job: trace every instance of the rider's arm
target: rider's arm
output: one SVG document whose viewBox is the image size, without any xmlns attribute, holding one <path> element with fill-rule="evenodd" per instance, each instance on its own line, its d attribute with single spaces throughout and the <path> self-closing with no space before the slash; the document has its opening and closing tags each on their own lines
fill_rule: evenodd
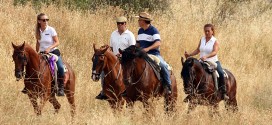
<svg viewBox="0 0 272 125">
<path fill-rule="evenodd" d="M 155 42 L 155 43 L 148 47 L 143 49 L 146 53 L 147 52 L 151 50 L 159 48 L 161 44 L 161 42 L 159 40 Z"/>
<path fill-rule="evenodd" d="M 194 56 L 200 53 L 200 49 L 201 39 L 200 41 L 197 48 L 191 53 L 188 53 L 189 58 L 190 56 Z M 187 53 L 186 51 L 185 54 Z"/>
<path fill-rule="evenodd" d="M 54 44 L 48 48 L 52 49 L 58 46 L 59 45 L 59 41 L 57 36 L 53 36 L 52 39 L 53 37 Z"/>
</svg>

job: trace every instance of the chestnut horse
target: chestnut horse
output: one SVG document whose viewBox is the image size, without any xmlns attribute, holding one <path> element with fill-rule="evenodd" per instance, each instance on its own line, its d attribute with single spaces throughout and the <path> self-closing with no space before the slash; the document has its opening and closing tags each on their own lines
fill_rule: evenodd
<svg viewBox="0 0 272 125">
<path fill-rule="evenodd" d="M 57 100 L 54 93 L 52 87 L 51 89 L 52 84 L 54 84 L 53 78 L 50 71 L 48 62 L 45 59 L 42 55 L 37 53 L 34 49 L 32 49 L 30 45 L 24 43 L 21 45 L 17 46 L 12 43 L 12 44 L 14 51 L 12 56 L 15 64 L 15 76 L 17 81 L 18 81 L 24 77 L 24 82 L 25 86 L 28 91 L 27 94 L 34 108 L 34 110 L 37 115 L 41 115 L 41 111 L 44 106 L 45 102 L 47 102 L 48 99 L 52 104 L 54 108 L 56 113 L 58 112 L 61 106 Z M 75 75 L 72 69 L 68 64 L 69 63 L 65 63 L 66 66 L 68 70 L 68 75 L 66 74 L 67 77 L 69 77 L 67 83 L 64 85 L 65 89 L 65 93 L 69 103 L 70 103 L 71 109 L 71 114 L 73 118 L 75 111 L 75 102 L 74 98 L 75 86 Z M 37 100 L 39 97 L 41 101 L 39 106 Z M 25 69 L 25 74 L 24 72 Z"/>
<path fill-rule="evenodd" d="M 107 45 L 103 46 L 99 49 L 96 49 L 95 44 L 93 45 L 94 51 L 94 53 L 92 59 L 93 63 L 92 72 L 92 77 L 93 81 L 98 81 L 100 78 L 101 73 L 103 70 L 105 74 L 104 79 L 103 88 L 105 95 L 109 98 L 108 101 L 112 108 L 114 109 L 121 108 L 121 107 L 124 103 L 124 98 L 123 100 L 121 93 L 124 91 L 125 87 L 123 81 L 122 68 L 120 63 L 118 57 L 114 55 L 112 51 L 110 51 L 110 47 Z"/>
<path fill-rule="evenodd" d="M 126 101 L 128 102 L 129 106 L 133 106 L 134 102 L 138 100 L 139 101 L 143 102 L 144 107 L 147 108 L 149 107 L 148 99 L 151 98 L 164 96 L 165 100 L 165 102 L 164 106 L 166 111 L 173 111 L 176 103 L 177 97 L 177 86 L 175 77 L 173 73 L 171 71 L 172 92 L 171 94 L 167 94 L 164 86 L 155 74 L 155 73 L 151 66 L 145 59 L 146 59 L 148 55 L 143 51 L 138 48 L 134 45 L 133 45 L 124 50 L 124 51 L 119 49 L 119 50 L 122 55 L 121 64 L 123 68 L 123 75 L 124 81 L 127 86 L 126 93 L 127 91 L 127 96 Z"/>
<path fill-rule="evenodd" d="M 206 72 L 203 67 L 200 61 L 194 58 L 190 57 L 184 62 L 182 57 L 182 59 L 181 59 L 183 67 L 181 72 L 181 76 L 183 80 L 183 82 L 185 94 L 188 94 L 184 101 L 189 103 L 189 108 L 188 113 L 192 110 L 198 105 L 205 105 L 209 106 L 210 112 L 212 116 L 214 113 L 218 113 L 218 108 L 219 102 L 224 99 L 223 98 L 221 92 L 216 92 L 214 81 L 211 73 Z M 227 91 L 228 97 L 229 95 L 229 100 L 224 100 L 226 101 L 225 105 L 226 105 L 227 110 L 230 109 L 234 111 L 238 110 L 236 96 L 236 91 L 237 87 L 236 84 L 236 80 L 233 74 L 229 71 L 225 69 L 224 69 L 228 76 L 225 80 Z"/>
</svg>

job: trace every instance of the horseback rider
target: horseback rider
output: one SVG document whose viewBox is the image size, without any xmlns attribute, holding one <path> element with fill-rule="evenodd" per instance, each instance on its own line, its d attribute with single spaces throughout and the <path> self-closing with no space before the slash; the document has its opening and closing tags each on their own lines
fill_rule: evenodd
<svg viewBox="0 0 272 125">
<path fill-rule="evenodd" d="M 187 53 L 185 50 L 185 57 L 188 58 L 188 57 L 196 55 L 200 53 L 200 58 L 202 61 L 206 61 L 215 62 L 217 65 L 217 70 L 219 74 L 219 85 L 221 89 L 221 91 L 225 100 L 229 99 L 228 95 L 227 97 L 227 92 L 224 77 L 224 72 L 220 63 L 217 55 L 219 48 L 219 44 L 218 40 L 214 37 L 215 33 L 214 26 L 211 24 L 207 24 L 204 26 L 204 30 L 205 36 L 203 36 L 200 40 L 198 47 L 191 53 Z"/>
<path fill-rule="evenodd" d="M 127 29 L 126 25 L 127 23 L 127 18 L 123 16 L 119 17 L 117 17 L 116 20 L 117 26 L 117 30 L 113 31 L 110 38 L 110 46 L 114 54 L 119 57 L 121 56 L 118 50 L 119 48 L 123 50 L 132 45 L 135 45 L 136 43 L 135 37 L 133 33 Z M 96 97 L 96 99 L 101 99 L 99 100 L 107 99 L 107 96 L 104 94 L 103 89 L 102 89 L 100 93 Z M 103 86 L 104 82 L 104 77 L 105 75 L 103 71 L 101 74 L 101 86 Z"/>
<path fill-rule="evenodd" d="M 64 69 L 63 62 L 61 58 L 59 49 L 57 47 L 59 44 L 59 42 L 56 31 L 53 27 L 49 26 L 48 23 L 49 20 L 47 15 L 43 13 L 40 13 L 37 17 L 36 31 L 35 33 L 37 41 L 36 44 L 36 51 L 42 53 L 52 53 L 58 56 L 58 60 L 56 63 L 58 68 L 59 78 L 59 82 L 58 87 L 57 96 L 64 96 Z M 22 91 L 23 93 L 27 93 L 27 91 L 25 87 Z"/>
<path fill-rule="evenodd" d="M 145 12 L 141 12 L 138 17 L 139 17 L 138 22 L 140 28 L 138 31 L 138 35 L 136 45 L 137 47 L 141 47 L 143 51 L 147 52 L 146 53 L 154 55 L 160 59 L 160 63 L 159 65 L 161 68 L 162 75 L 163 81 L 166 85 L 167 91 L 167 93 L 171 94 L 171 84 L 170 73 L 168 70 L 168 65 L 164 60 L 160 54 L 160 50 L 159 48 L 161 44 L 161 40 L 160 35 L 157 29 L 152 25 L 151 24 L 152 18 L 151 20 L 151 15 Z"/>
</svg>

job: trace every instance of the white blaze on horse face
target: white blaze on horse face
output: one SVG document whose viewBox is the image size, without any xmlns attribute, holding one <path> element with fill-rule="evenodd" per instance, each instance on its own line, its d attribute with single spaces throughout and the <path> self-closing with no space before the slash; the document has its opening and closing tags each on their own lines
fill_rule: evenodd
<svg viewBox="0 0 272 125">
<path fill-rule="evenodd" d="M 96 78 L 97 77 L 93 74 L 96 74 L 96 71 L 94 70 L 91 72 L 93 73 L 92 78 L 94 81 Z"/>
</svg>

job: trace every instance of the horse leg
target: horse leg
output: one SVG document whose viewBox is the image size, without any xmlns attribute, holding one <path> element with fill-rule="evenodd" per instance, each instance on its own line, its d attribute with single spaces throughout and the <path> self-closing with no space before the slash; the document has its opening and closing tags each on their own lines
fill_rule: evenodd
<svg viewBox="0 0 272 125">
<path fill-rule="evenodd" d="M 191 101 L 193 100 L 189 101 L 188 105 L 188 109 L 187 114 L 189 114 L 195 109 L 197 105 L 193 102 Z"/>
<path fill-rule="evenodd" d="M 28 93 L 28 96 L 30 100 L 32 105 L 33 105 L 34 111 L 38 116 L 41 115 L 41 111 L 38 105 L 37 100 L 37 96 L 33 95 L 30 93 Z"/>
<path fill-rule="evenodd" d="M 74 91 L 67 89 L 65 89 L 65 92 L 66 96 L 71 108 L 71 112 L 70 110 L 71 114 L 71 116 L 74 117 L 76 108 L 75 105 L 74 95 Z"/>
<path fill-rule="evenodd" d="M 212 104 L 208 106 L 209 110 L 209 115 L 212 117 L 215 115 L 219 116 L 219 110 L 218 112 L 219 108 L 219 104 Z"/>
<path fill-rule="evenodd" d="M 49 90 L 45 93 L 40 93 L 43 95 L 39 97 L 41 97 L 40 102 L 40 112 L 42 110 L 46 102 L 49 98 L 50 97 L 50 93 Z"/>
<path fill-rule="evenodd" d="M 231 110 L 233 112 L 237 112 L 238 111 L 238 107 L 236 97 L 232 98 L 230 98 L 230 99 L 226 101 L 225 106 L 227 110 Z"/>
<path fill-rule="evenodd" d="M 59 113 L 58 112 L 61 106 L 59 102 L 57 100 L 55 96 L 55 94 L 52 94 L 49 100 L 49 101 L 53 106 L 55 110 L 55 113 Z"/>
</svg>

